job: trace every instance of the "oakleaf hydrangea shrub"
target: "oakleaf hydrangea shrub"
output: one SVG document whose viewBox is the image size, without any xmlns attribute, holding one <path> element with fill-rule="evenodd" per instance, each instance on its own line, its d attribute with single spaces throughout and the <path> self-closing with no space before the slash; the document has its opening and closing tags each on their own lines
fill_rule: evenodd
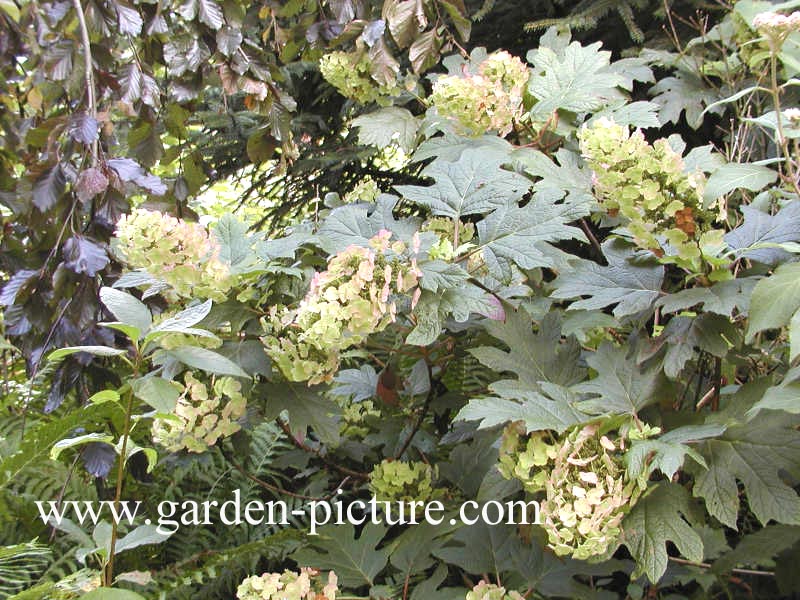
<svg viewBox="0 0 800 600">
<path fill-rule="evenodd" d="M 703 208 L 702 195 L 704 180 L 702 172 L 686 173 L 682 157 L 670 145 L 667 139 L 659 139 L 650 145 L 640 130 L 630 131 L 627 126 L 617 124 L 607 118 L 600 118 L 580 131 L 580 148 L 594 174 L 593 179 L 594 189 L 603 209 L 611 216 L 620 216 L 638 246 L 663 257 L 666 243 L 674 249 L 678 261 L 688 265 L 697 265 L 701 256 L 700 236 L 711 227 L 713 216 Z"/>
<path fill-rule="evenodd" d="M 508 134 L 512 129 L 514 124 L 523 114 L 523 97 L 529 77 L 528 68 L 521 60 L 505 51 L 499 51 L 489 55 L 472 69 L 465 67 L 463 75 L 443 75 L 436 78 L 429 101 L 436 109 L 438 114 L 449 119 L 458 133 L 471 136 L 481 135 L 488 132 L 498 132 L 501 136 Z"/>
<path fill-rule="evenodd" d="M 601 557 L 615 549 L 621 533 L 621 523 L 626 513 L 631 509 L 646 486 L 646 481 L 631 480 L 627 475 L 625 461 L 626 437 L 612 438 L 602 432 L 599 422 L 576 427 L 559 438 L 543 430 L 526 435 L 522 422 L 511 423 L 505 428 L 500 449 L 499 470 L 506 478 L 519 480 L 527 492 L 537 495 L 543 493 L 545 498 L 541 503 L 541 512 L 550 547 L 559 555 L 570 555 L 574 558 L 584 560 Z"/>
<path fill-rule="evenodd" d="M 154 278 L 169 284 L 170 290 L 165 294 L 175 300 L 182 298 L 207 298 L 217 301 L 224 301 L 235 282 L 227 266 L 218 257 L 219 245 L 202 225 L 176 218 L 160 212 L 136 208 L 130 215 L 123 215 L 117 224 L 115 244 L 116 253 L 132 268 L 145 271 Z"/>
<path fill-rule="evenodd" d="M 236 595 L 237 600 L 335 600 L 338 592 L 338 579 L 334 571 L 330 571 L 325 579 L 318 570 L 303 567 L 298 572 L 286 570 L 282 573 L 266 573 L 260 576 L 251 576 L 242 581 L 237 590 Z"/>
<path fill-rule="evenodd" d="M 239 431 L 241 427 L 237 421 L 245 414 L 247 402 L 242 393 L 241 383 L 232 377 L 218 377 L 209 384 L 199 380 L 191 371 L 184 375 L 185 386 L 179 398 L 173 415 L 159 417 L 154 420 L 152 427 L 153 440 L 172 452 L 183 450 L 198 453 L 204 452 L 221 438 L 227 437 Z"/>
<path fill-rule="evenodd" d="M 329 259 L 327 270 L 315 273 L 307 294 L 296 308 L 273 309 L 267 324 L 269 331 L 262 339 L 268 354 L 285 377 L 291 381 L 306 381 L 310 384 L 330 382 L 338 369 L 341 351 L 361 343 L 370 335 L 383 330 L 396 319 L 396 296 L 405 295 L 414 303 L 419 293 L 417 285 L 421 273 L 416 265 L 416 259 L 408 254 L 406 245 L 399 241 L 391 242 L 392 233 L 384 229 L 370 240 L 370 247 L 351 246 Z"/>
<path fill-rule="evenodd" d="M 421 501 L 428 501 L 441 495 L 433 488 L 433 481 L 436 476 L 436 470 L 426 463 L 419 461 L 405 461 L 386 459 L 374 467 L 370 474 L 369 485 L 371 491 L 379 501 L 399 501 L 408 502 L 416 500 Z"/>
</svg>

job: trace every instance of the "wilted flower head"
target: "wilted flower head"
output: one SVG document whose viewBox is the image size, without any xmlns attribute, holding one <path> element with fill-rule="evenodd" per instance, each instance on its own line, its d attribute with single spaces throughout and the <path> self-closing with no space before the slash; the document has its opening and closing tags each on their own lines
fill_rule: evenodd
<svg viewBox="0 0 800 600">
<path fill-rule="evenodd" d="M 266 573 L 260 576 L 252 576 L 245 579 L 238 587 L 236 594 L 237 600 L 336 600 L 336 595 L 338 591 L 338 578 L 334 572 L 330 571 L 324 584 L 320 572 L 310 568 L 301 568 L 299 572 L 286 570 L 282 573 Z"/>
<path fill-rule="evenodd" d="M 546 432 L 535 432 L 527 436 L 521 422 L 506 426 L 500 452 L 500 471 L 505 477 L 518 479 L 529 493 L 545 493 L 541 508 L 550 547 L 559 555 L 570 555 L 581 560 L 603 555 L 614 548 L 621 533 L 620 525 L 625 514 L 635 503 L 642 491 L 639 482 L 628 480 L 624 461 L 625 441 L 622 437 L 615 439 L 601 433 L 597 423 L 575 428 L 561 438 L 554 439 Z"/>
</svg>

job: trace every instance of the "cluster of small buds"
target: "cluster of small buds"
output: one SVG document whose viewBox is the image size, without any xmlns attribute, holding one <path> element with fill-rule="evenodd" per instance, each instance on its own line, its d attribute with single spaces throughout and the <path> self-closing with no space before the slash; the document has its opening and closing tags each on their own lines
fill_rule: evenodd
<svg viewBox="0 0 800 600">
<path fill-rule="evenodd" d="M 352 439 L 365 437 L 370 431 L 368 424 L 368 420 L 379 418 L 381 414 L 380 410 L 375 407 L 375 403 L 371 400 L 366 400 L 359 402 L 348 402 L 342 408 L 342 415 L 340 423 L 340 432 L 342 436 Z"/>
<path fill-rule="evenodd" d="M 529 70 L 521 60 L 504 51 L 492 53 L 478 65 L 474 73 L 465 68 L 464 76 L 454 75 L 442 75 L 434 83 L 430 101 L 439 114 L 450 119 L 458 132 L 470 136 L 481 135 L 494 130 L 501 135 L 507 135 L 513 128 L 513 124 L 523 115 L 523 97 L 529 78 Z"/>
<path fill-rule="evenodd" d="M 796 11 L 788 15 L 772 12 L 759 13 L 754 17 L 753 24 L 756 30 L 766 38 L 771 50 L 775 52 L 779 51 L 787 37 L 794 31 L 800 31 L 800 12 Z"/>
<path fill-rule="evenodd" d="M 507 592 L 505 588 L 494 584 L 490 584 L 482 580 L 466 595 L 465 600 L 524 600 L 524 597 L 516 591 L 511 591 Z"/>
<path fill-rule="evenodd" d="M 320 59 L 319 68 L 322 76 L 344 96 L 365 104 L 375 101 L 392 93 L 394 88 L 381 85 L 371 77 L 371 63 L 367 54 L 363 53 L 349 53 L 341 51 L 335 51 L 325 55 Z"/>
<path fill-rule="evenodd" d="M 183 298 L 202 298 L 224 301 L 235 281 L 227 265 L 218 259 L 219 245 L 204 227 L 197 223 L 188 222 L 156 211 L 136 209 L 129 215 L 123 215 L 117 225 L 114 246 L 116 252 L 129 266 L 146 271 L 152 277 L 169 285 L 170 289 L 165 293 L 171 301 Z"/>
<path fill-rule="evenodd" d="M 385 459 L 373 468 L 370 474 L 369 487 L 378 501 L 427 501 L 440 496 L 440 490 L 433 489 L 433 481 L 437 476 L 435 469 L 428 464 L 420 461 L 405 462 L 397 460 Z"/>
<path fill-rule="evenodd" d="M 185 387 L 177 402 L 174 415 L 155 418 L 152 427 L 153 440 L 172 452 L 183 450 L 198 453 L 202 453 L 215 444 L 220 438 L 232 435 L 241 429 L 238 421 L 246 412 L 246 400 L 241 391 L 241 383 L 230 377 L 218 377 L 210 387 L 196 378 L 191 372 L 187 372 L 184 379 Z"/>
<path fill-rule="evenodd" d="M 625 465 L 626 439 L 622 436 L 614 440 L 600 433 L 600 427 L 597 423 L 575 428 L 560 439 L 552 439 L 547 432 L 535 432 L 526 437 L 522 423 L 513 423 L 506 427 L 501 445 L 499 470 L 505 477 L 518 479 L 529 493 L 544 493 L 545 498 L 541 505 L 549 545 L 557 555 L 572 555 L 574 559 L 584 560 L 604 555 L 615 547 L 621 533 L 620 525 L 625 514 L 633 506 L 643 490 L 643 482 L 628 479 Z"/>
<path fill-rule="evenodd" d="M 346 194 L 343 199 L 344 203 L 367 202 L 373 202 L 377 199 L 381 192 L 376 182 L 371 177 L 367 176 L 359 181 L 351 191 Z"/>
<path fill-rule="evenodd" d="M 630 133 L 629 128 L 602 117 L 580 132 L 581 150 L 593 172 L 593 188 L 609 216 L 622 216 L 626 221 L 625 226 L 640 247 L 651 250 L 659 256 L 664 255 L 661 237 L 674 249 L 677 256 L 688 264 L 701 257 L 701 248 L 697 240 L 714 218 L 703 208 L 702 197 L 703 177 L 701 173 L 685 173 L 683 158 L 662 138 L 649 145 L 640 129 Z"/>
<path fill-rule="evenodd" d="M 338 590 L 338 579 L 334 571 L 328 572 L 327 579 L 323 584 L 321 573 L 317 570 L 309 568 L 301 568 L 299 572 L 286 570 L 282 573 L 266 573 L 260 576 L 252 576 L 244 579 L 237 589 L 236 596 L 237 600 L 335 600 Z"/>
<path fill-rule="evenodd" d="M 383 229 L 369 241 L 370 247 L 350 246 L 330 259 L 326 271 L 315 273 L 307 294 L 296 308 L 273 309 L 267 324 L 269 331 L 262 339 L 268 354 L 285 377 L 292 381 L 308 381 L 309 385 L 331 381 L 338 369 L 340 352 L 361 343 L 370 335 L 383 330 L 396 319 L 396 295 L 410 295 L 412 308 L 421 293 L 417 285 L 421 273 L 416 264 L 416 258 L 406 256 L 406 245 L 400 241 L 391 242 L 391 232 Z"/>
</svg>

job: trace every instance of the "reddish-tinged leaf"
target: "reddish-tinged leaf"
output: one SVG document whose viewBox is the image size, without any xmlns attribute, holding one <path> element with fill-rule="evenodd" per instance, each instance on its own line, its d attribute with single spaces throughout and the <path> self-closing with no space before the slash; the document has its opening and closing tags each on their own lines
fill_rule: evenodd
<svg viewBox="0 0 800 600">
<path fill-rule="evenodd" d="M 64 262 L 65 266 L 76 273 L 83 274 L 93 277 L 109 263 L 109 258 L 104 248 L 98 244 L 87 239 L 81 236 L 73 236 L 66 241 L 63 246 Z"/>
<path fill-rule="evenodd" d="M 441 40 L 437 35 L 435 30 L 431 30 L 419 36 L 414 42 L 409 50 L 409 59 L 415 72 L 419 74 L 434 66 L 438 61 L 441 44 Z"/>
<path fill-rule="evenodd" d="M 60 164 L 56 164 L 51 168 L 44 172 L 41 177 L 37 180 L 33 187 L 33 203 L 41 212 L 45 212 L 54 206 L 64 191 L 66 182 L 63 170 Z"/>
<path fill-rule="evenodd" d="M 99 125 L 96 119 L 84 111 L 81 111 L 76 113 L 71 117 L 68 130 L 71 138 L 83 144 L 89 145 L 98 139 L 98 133 Z"/>
</svg>

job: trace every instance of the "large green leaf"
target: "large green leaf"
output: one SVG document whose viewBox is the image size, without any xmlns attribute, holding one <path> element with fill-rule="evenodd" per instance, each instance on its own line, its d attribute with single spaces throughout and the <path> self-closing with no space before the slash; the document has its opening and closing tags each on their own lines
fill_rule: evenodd
<svg viewBox="0 0 800 600">
<path fill-rule="evenodd" d="M 584 260 L 579 261 L 573 271 L 562 274 L 554 282 L 555 289 L 551 294 L 552 298 L 567 299 L 588 296 L 570 304 L 569 310 L 583 309 L 588 310 L 598 310 L 617 303 L 613 313 L 616 317 L 634 315 L 650 309 L 661 294 L 664 271 L 662 266 L 648 263 L 640 264 L 632 262 L 633 253 L 618 241 L 608 241 L 603 244 L 603 250 L 609 266 L 603 266 L 593 262 Z"/>
<path fill-rule="evenodd" d="M 758 280 L 756 277 L 746 277 L 733 280 L 719 282 L 710 287 L 698 287 L 681 290 L 675 293 L 663 296 L 656 302 L 656 306 L 661 308 L 662 313 L 673 313 L 701 305 L 704 311 L 730 317 L 737 308 L 739 312 L 746 314 L 749 310 L 751 294 Z"/>
<path fill-rule="evenodd" d="M 547 47 L 541 47 L 527 56 L 533 65 L 534 72 L 529 81 L 528 90 L 538 101 L 532 109 L 533 118 L 543 121 L 548 119 L 554 111 L 584 112 L 598 109 L 610 101 L 622 98 L 619 88 L 624 82 L 624 78 L 609 68 L 611 52 L 600 50 L 602 44 L 598 42 L 584 47 L 578 42 L 573 42 L 563 49 L 557 50 Z"/>
<path fill-rule="evenodd" d="M 424 290 L 413 312 L 416 319 L 416 326 L 406 338 L 406 343 L 414 345 L 425 346 L 434 342 L 442 331 L 447 318 L 452 318 L 459 323 L 467 321 L 471 314 L 475 313 L 494 319 L 501 319 L 504 314 L 502 306 L 497 298 L 473 285 L 467 284 L 454 288 L 441 289 L 435 293 Z"/>
<path fill-rule="evenodd" d="M 434 179 L 433 186 L 417 186 L 403 185 L 395 187 L 403 196 L 413 202 L 430 210 L 433 214 L 454 218 L 476 214 L 485 214 L 522 198 L 532 184 L 530 180 L 516 173 L 501 168 L 502 161 L 492 157 L 487 157 L 481 150 L 469 148 L 463 151 L 459 160 L 453 162 L 437 159 L 422 171 L 422 175 Z"/>
<path fill-rule="evenodd" d="M 153 408 L 158 412 L 165 413 L 173 413 L 182 388 L 174 382 L 155 376 L 148 376 L 135 379 L 131 382 L 131 386 L 136 397 L 143 401 Z"/>
<path fill-rule="evenodd" d="M 710 514 L 729 527 L 736 529 L 739 500 L 737 480 L 743 484 L 750 510 L 763 525 L 772 520 L 788 524 L 800 524 L 800 499 L 796 493 L 782 478 L 780 473 L 784 470 L 796 477 L 800 474 L 800 434 L 794 428 L 796 420 L 787 419 L 787 414 L 776 411 L 761 414 L 749 423 L 730 427 L 721 437 L 705 441 L 698 445 L 698 449 L 705 459 L 708 469 L 697 476 L 693 494 L 703 498 Z M 744 389 L 746 393 L 757 396 L 763 393 L 763 386 L 755 385 Z"/>
<path fill-rule="evenodd" d="M 582 231 L 567 224 L 588 214 L 589 208 L 588 203 L 558 203 L 550 196 L 537 196 L 523 207 L 511 203 L 500 207 L 477 224 L 478 237 L 488 267 L 494 272 L 511 276 L 511 267 L 509 263 L 515 263 L 523 269 L 531 269 L 537 267 L 554 267 L 556 263 L 552 257 L 554 250 L 550 243 L 568 239 L 587 241 Z"/>
<path fill-rule="evenodd" d="M 596 378 L 572 387 L 575 392 L 590 394 L 594 398 L 579 403 L 579 409 L 596 414 L 608 413 L 636 415 L 641 409 L 658 401 L 657 388 L 661 372 L 657 365 L 645 368 L 638 365 L 634 356 L 628 356 L 628 348 L 618 348 L 607 342 L 601 345 L 596 351 L 587 357 L 586 362 L 597 374 Z"/>
<path fill-rule="evenodd" d="M 288 411 L 289 419 L 289 424 L 295 436 L 301 439 L 306 436 L 309 426 L 323 443 L 334 445 L 338 444 L 340 438 L 339 431 L 339 422 L 342 411 L 338 404 L 327 398 L 325 394 L 327 389 L 323 386 L 310 387 L 304 384 L 286 383 L 263 383 L 256 388 L 258 396 L 265 402 L 265 416 L 269 418 L 276 418 L 284 411 Z"/>
<path fill-rule="evenodd" d="M 331 254 L 339 252 L 351 245 L 368 246 L 370 239 L 383 229 L 390 231 L 404 241 L 410 242 L 412 237 L 418 230 L 418 224 L 413 219 L 394 219 L 393 210 L 398 200 L 396 196 L 382 194 L 374 205 L 356 204 L 351 204 L 335 208 L 319 229 L 319 242 L 324 250 Z M 267 253 L 274 254 L 270 250 L 268 245 Z M 305 239 L 300 239 L 298 243 L 303 243 Z M 273 241 L 267 244 L 272 245 Z"/>
<path fill-rule="evenodd" d="M 684 557 L 692 562 L 700 562 L 703 558 L 703 546 L 702 539 L 682 517 L 690 515 L 689 494 L 677 484 L 661 483 L 639 500 L 623 522 L 623 542 L 628 548 L 637 563 L 633 576 L 646 575 L 651 582 L 656 583 L 666 571 L 668 560 L 666 546 L 667 542 L 673 542 Z"/>
<path fill-rule="evenodd" d="M 208 349 L 194 346 L 185 346 L 167 351 L 167 354 L 172 356 L 189 367 L 199 369 L 211 373 L 221 375 L 229 375 L 237 377 L 249 378 L 249 375 L 243 371 L 240 367 L 229 359 L 223 356 L 218 353 Z"/>
<path fill-rule="evenodd" d="M 741 187 L 751 191 L 757 191 L 777 180 L 777 172 L 765 166 L 746 163 L 728 163 L 718 168 L 709 178 L 704 189 L 703 195 L 705 203 L 712 202 L 721 196 Z"/>
<path fill-rule="evenodd" d="M 505 321 L 486 322 L 485 327 L 488 333 L 502 342 L 508 347 L 508 351 L 492 346 L 483 346 L 469 350 L 481 363 L 498 372 L 510 372 L 516 375 L 518 379 L 505 382 L 509 388 L 540 390 L 540 383 L 546 382 L 564 386 L 569 386 L 583 379 L 584 371 L 577 365 L 580 352 L 580 347 L 573 337 L 562 344 L 560 320 L 557 312 L 551 313 L 542 320 L 537 333 L 533 334 L 533 325 L 530 316 L 522 311 L 507 311 Z"/>
<path fill-rule="evenodd" d="M 360 144 L 376 146 L 381 149 L 385 148 L 395 142 L 409 154 L 414 148 L 419 127 L 419 122 L 407 109 L 393 106 L 379 109 L 373 112 L 362 115 L 353 120 L 352 125 L 359 127 L 358 139 Z"/>
<path fill-rule="evenodd" d="M 228 213 L 222 216 L 212 229 L 213 233 L 219 244 L 219 259 L 228 265 L 232 273 L 243 273 L 253 266 L 254 253 L 252 249 L 252 239 L 248 232 L 247 224 Z"/>
<path fill-rule="evenodd" d="M 136 328 L 140 335 L 144 335 L 149 329 L 152 323 L 152 318 L 149 309 L 139 300 L 130 294 L 110 287 L 103 287 L 100 291 L 100 298 L 103 303 L 119 322 Z"/>
<path fill-rule="evenodd" d="M 479 421 L 479 429 L 489 428 L 512 421 L 524 421 L 527 431 L 552 430 L 560 433 L 572 426 L 586 419 L 587 415 L 581 413 L 564 400 L 552 400 L 542 394 L 532 390 L 493 390 L 501 397 L 493 397 L 473 399 L 456 415 L 455 419 Z"/>
<path fill-rule="evenodd" d="M 142 596 L 132 591 L 128 590 L 102 587 L 103 588 L 98 588 L 80 597 L 86 600 L 145 600 Z"/>
<path fill-rule="evenodd" d="M 374 586 L 377 575 L 388 565 L 388 549 L 376 549 L 387 531 L 382 527 L 369 524 L 361 532 L 357 539 L 353 525 L 329 525 L 319 529 L 319 535 L 309 539 L 311 545 L 296 552 L 291 557 L 301 565 L 312 565 L 318 569 L 334 570 L 339 579 L 340 585 L 349 587 Z"/>
<path fill-rule="evenodd" d="M 758 332 L 768 329 L 779 328 L 788 325 L 793 315 L 800 307 L 800 263 L 796 262 L 782 265 L 776 269 L 772 275 L 759 281 L 753 291 L 751 301 L 750 318 L 747 330 L 746 341 L 750 342 Z"/>
<path fill-rule="evenodd" d="M 743 224 L 725 235 L 725 240 L 733 250 L 745 250 L 737 255 L 768 264 L 772 264 L 789 260 L 792 255 L 784 250 L 773 247 L 757 248 L 747 250 L 760 244 L 776 244 L 800 241 L 800 202 L 790 202 L 784 208 L 774 215 L 770 215 L 750 206 L 741 206 L 745 219 Z"/>
</svg>

